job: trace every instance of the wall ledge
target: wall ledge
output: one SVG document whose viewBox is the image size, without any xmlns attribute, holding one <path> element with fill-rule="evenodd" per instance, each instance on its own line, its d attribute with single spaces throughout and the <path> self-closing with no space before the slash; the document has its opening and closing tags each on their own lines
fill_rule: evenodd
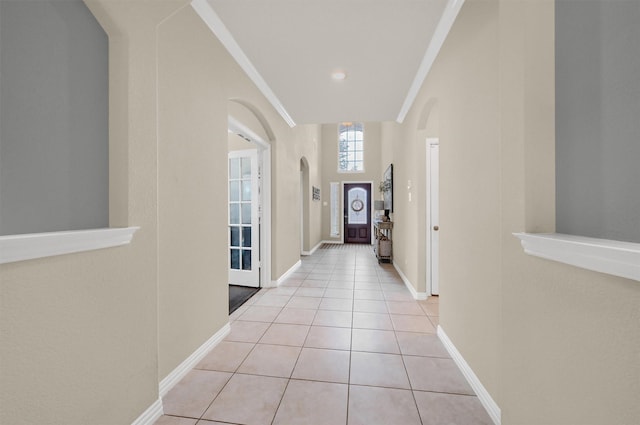
<svg viewBox="0 0 640 425">
<path fill-rule="evenodd" d="M 640 281 L 640 244 L 635 243 L 602 239 L 555 233 L 540 234 L 526 233 L 514 233 L 513 235 L 519 238 L 525 253 L 550 260 L 559 262 L 590 270 L 625 278 Z"/>
<path fill-rule="evenodd" d="M 81 252 L 106 248 L 129 244 L 139 227 L 129 227 L 125 228 L 110 228 L 28 234 L 0 236 L 0 264 L 59 255 Z"/>
</svg>

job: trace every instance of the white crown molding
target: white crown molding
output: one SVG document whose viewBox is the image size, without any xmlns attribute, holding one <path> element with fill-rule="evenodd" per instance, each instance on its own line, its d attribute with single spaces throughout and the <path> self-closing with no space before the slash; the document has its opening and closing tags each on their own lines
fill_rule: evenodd
<svg viewBox="0 0 640 425">
<path fill-rule="evenodd" d="M 447 4 L 438 24 L 409 90 L 396 120 L 398 123 L 402 123 L 414 102 L 443 44 L 465 1 L 466 0 L 448 0 Z"/>
<path fill-rule="evenodd" d="M 129 244 L 139 227 L 129 227 L 127 228 L 111 228 L 55 232 L 0 236 L 0 264 L 73 253 L 95 250 Z"/>
<path fill-rule="evenodd" d="M 393 265 L 395 269 L 398 273 L 403 281 L 405 285 L 412 295 L 414 299 L 419 300 L 425 300 L 429 297 L 426 292 L 418 292 L 414 287 L 409 280 L 398 266 L 394 261 Z"/>
<path fill-rule="evenodd" d="M 488 391 L 482 384 L 477 376 L 449 338 L 441 326 L 437 326 L 437 335 L 452 358 L 475 393 L 495 425 L 501 425 L 501 410 Z"/>
<path fill-rule="evenodd" d="M 634 280 L 640 281 L 640 244 L 634 243 L 555 233 L 542 234 L 522 233 L 514 233 L 521 241 L 522 247 L 527 254 L 563 263 L 590 270 Z"/>
<path fill-rule="evenodd" d="M 164 378 L 161 381 L 159 385 L 159 396 L 162 398 L 190 371 L 216 346 L 228 335 L 231 329 L 229 323 L 227 323 L 217 332 L 204 343 L 177 367 Z"/>
<path fill-rule="evenodd" d="M 207 0 L 193 0 L 190 5 L 221 42 L 227 50 L 271 104 L 290 127 L 294 127 L 296 124 L 280 101 L 240 47 L 222 21 L 210 5 Z"/>
</svg>

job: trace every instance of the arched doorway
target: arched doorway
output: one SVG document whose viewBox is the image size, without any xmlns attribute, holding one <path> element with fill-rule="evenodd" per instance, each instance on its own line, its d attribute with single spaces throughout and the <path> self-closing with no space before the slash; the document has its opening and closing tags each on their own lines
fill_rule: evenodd
<svg viewBox="0 0 640 425">
<path fill-rule="evenodd" d="M 300 161 L 300 237 L 301 255 L 310 255 L 309 228 L 309 204 L 310 200 L 309 179 L 309 167 L 308 160 L 303 156 Z"/>
<path fill-rule="evenodd" d="M 229 104 L 228 126 L 229 186 L 228 198 L 229 218 L 228 228 L 229 278 L 230 312 L 239 306 L 255 292 L 245 288 L 272 287 L 271 271 L 271 145 L 273 134 L 262 115 L 247 103 L 233 99 Z"/>
</svg>

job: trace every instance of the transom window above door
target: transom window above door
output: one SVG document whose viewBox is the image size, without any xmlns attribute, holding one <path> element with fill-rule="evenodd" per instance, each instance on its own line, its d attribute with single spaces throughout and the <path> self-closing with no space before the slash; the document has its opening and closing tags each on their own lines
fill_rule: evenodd
<svg viewBox="0 0 640 425">
<path fill-rule="evenodd" d="M 348 122 L 339 123 L 338 130 L 338 172 L 364 172 L 364 126 L 362 123 Z"/>
</svg>

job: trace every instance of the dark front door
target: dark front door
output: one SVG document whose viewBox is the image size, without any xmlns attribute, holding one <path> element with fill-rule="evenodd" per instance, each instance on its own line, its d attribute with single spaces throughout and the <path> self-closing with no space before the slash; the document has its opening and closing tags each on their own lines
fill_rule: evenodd
<svg viewBox="0 0 640 425">
<path fill-rule="evenodd" d="M 344 243 L 356 243 L 371 244 L 371 215 L 370 211 L 371 195 L 371 184 L 367 183 L 345 183 L 344 188 Z"/>
</svg>

